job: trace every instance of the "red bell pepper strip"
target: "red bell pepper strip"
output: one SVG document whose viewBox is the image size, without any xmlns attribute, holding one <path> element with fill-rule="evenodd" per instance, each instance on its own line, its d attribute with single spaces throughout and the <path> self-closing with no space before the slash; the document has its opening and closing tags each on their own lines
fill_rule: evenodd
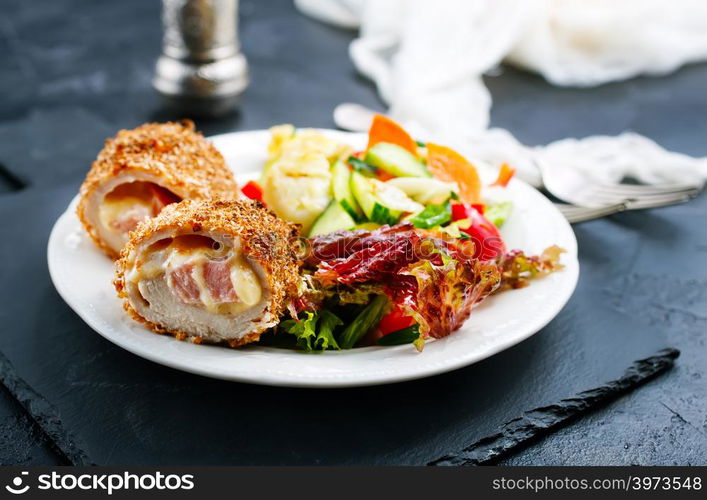
<svg viewBox="0 0 707 500">
<path fill-rule="evenodd" d="M 405 311 L 402 306 L 397 304 L 393 306 L 392 310 L 383 317 L 379 323 L 377 328 L 381 336 L 384 336 L 388 334 L 408 327 L 413 325 L 416 321 L 410 316 L 406 315 Z"/>
<path fill-rule="evenodd" d="M 452 221 L 456 221 L 465 219 L 470 218 L 467 212 L 469 205 L 462 203 L 455 203 L 451 205 L 452 213 Z M 485 210 L 485 204 L 472 204 L 471 207 L 476 210 L 479 214 L 483 215 Z"/>
<path fill-rule="evenodd" d="M 263 190 L 256 181 L 250 181 L 241 188 L 241 192 L 247 197 L 251 199 L 263 202 Z"/>
<path fill-rule="evenodd" d="M 461 220 L 468 218 L 467 213 L 467 206 L 462 203 L 453 203 L 451 206 L 452 221 L 456 221 Z"/>
<path fill-rule="evenodd" d="M 460 231 L 467 234 L 474 243 L 474 252 L 473 257 L 482 260 L 491 260 L 505 253 L 506 252 L 505 245 L 499 232 L 497 227 L 485 218 L 477 209 L 470 205 L 461 203 L 454 203 L 452 206 L 452 220 L 455 221 L 467 219 L 470 222 L 469 227 L 465 228 L 460 227 Z"/>
</svg>

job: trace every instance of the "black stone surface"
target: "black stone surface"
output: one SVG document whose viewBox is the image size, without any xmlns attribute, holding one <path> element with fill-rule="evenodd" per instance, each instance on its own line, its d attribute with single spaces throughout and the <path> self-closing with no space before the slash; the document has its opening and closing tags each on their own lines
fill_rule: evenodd
<svg viewBox="0 0 707 500">
<path fill-rule="evenodd" d="M 0 419 L 2 426 L 0 433 L 0 465 L 12 465 L 25 466 L 41 464 L 46 465 L 64 465 L 64 463 L 54 451 L 52 446 L 34 420 L 22 407 L 11 393 L 4 388 L 0 390 Z"/>
<path fill-rule="evenodd" d="M 578 290 L 566 309 L 546 329 L 525 342 L 484 362 L 446 375 L 388 387 L 320 391 L 256 387 L 204 379 L 152 364 L 117 348 L 90 330 L 60 299 L 49 282 L 45 253 L 49 229 L 75 193 L 102 141 L 117 130 L 150 120 L 178 118 L 163 110 L 149 83 L 160 43 L 159 2 L 40 1 L 0 0 L 0 217 L 4 224 L 0 247 L 0 315 L 4 325 L 0 348 L 19 376 L 57 412 L 63 433 L 56 437 L 86 452 L 89 461 L 101 464 L 423 464 L 499 432 L 503 424 L 531 409 L 551 405 L 621 376 L 631 363 L 670 345 L 682 351 L 673 370 L 514 455 L 500 459 L 502 464 L 705 464 L 707 460 L 707 415 L 704 332 L 707 321 L 707 236 L 705 195 L 686 205 L 639 213 L 627 213 L 577 226 L 582 274 Z M 507 68 L 501 76 L 487 79 L 495 100 L 492 121 L 531 145 L 569 136 L 637 130 L 680 152 L 707 156 L 707 65 L 694 65 L 662 78 L 642 78 L 592 89 L 555 89 L 534 75 Z M 217 121 L 197 121 L 197 126 L 208 134 L 267 127 L 276 123 L 332 127 L 331 111 L 338 102 L 351 101 L 381 108 L 372 86 L 355 75 L 346 48 L 355 33 L 337 30 L 297 15 L 289 1 L 241 1 L 242 45 L 250 64 L 252 81 L 239 114 Z M 42 431 L 7 392 L 0 399 L 2 463 L 27 464 L 59 463 Z"/>
<path fill-rule="evenodd" d="M 674 360 L 680 355 L 678 350 L 667 348 L 650 357 L 634 362 L 622 376 L 595 388 L 583 391 L 572 397 L 564 399 L 554 404 L 525 411 L 523 415 L 503 424 L 498 433 L 483 438 L 458 452 L 450 454 L 430 462 L 429 466 L 462 466 L 491 464 L 522 446 L 526 446 L 561 426 L 565 425 L 586 413 L 593 411 L 650 380 L 665 371 L 673 367 Z"/>
<path fill-rule="evenodd" d="M 76 447 L 70 434 L 65 430 L 58 414 L 51 404 L 23 380 L 17 376 L 17 372 L 9 361 L 0 354 L 0 380 L 6 395 L 11 396 L 16 403 L 24 410 L 24 417 L 29 417 L 25 422 L 31 422 L 30 432 L 35 434 L 34 445 L 42 445 L 52 451 L 57 461 L 63 465 L 89 465 L 90 462 L 82 451 Z"/>
</svg>

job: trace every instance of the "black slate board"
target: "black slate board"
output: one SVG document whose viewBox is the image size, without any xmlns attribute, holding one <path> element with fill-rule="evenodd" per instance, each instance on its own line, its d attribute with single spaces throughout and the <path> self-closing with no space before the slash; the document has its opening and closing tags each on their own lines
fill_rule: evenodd
<svg viewBox="0 0 707 500">
<path fill-rule="evenodd" d="M 666 371 L 673 368 L 675 359 L 681 354 L 676 349 L 666 348 L 647 358 L 635 361 L 621 377 L 608 381 L 597 387 L 586 390 L 552 404 L 528 410 L 518 417 L 503 424 L 497 433 L 485 437 L 458 451 L 432 461 L 427 465 L 436 466 L 463 466 L 491 464 L 536 441 L 588 413 L 593 412 L 623 395 L 632 391 Z"/>
</svg>

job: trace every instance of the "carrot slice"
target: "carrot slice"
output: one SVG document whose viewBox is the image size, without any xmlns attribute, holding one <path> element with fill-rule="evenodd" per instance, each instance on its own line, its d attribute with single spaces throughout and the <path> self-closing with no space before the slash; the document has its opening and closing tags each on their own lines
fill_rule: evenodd
<svg viewBox="0 0 707 500">
<path fill-rule="evenodd" d="M 393 143 L 405 149 L 417 157 L 418 156 L 416 143 L 408 133 L 397 123 L 384 115 L 376 114 L 369 130 L 369 138 L 367 150 L 376 144 L 382 142 Z"/>
<path fill-rule="evenodd" d="M 497 186 L 506 187 L 509 182 L 515 173 L 515 169 L 506 163 L 502 163 L 498 176 L 495 182 L 490 185 Z"/>
<path fill-rule="evenodd" d="M 463 201 L 470 204 L 481 203 L 481 181 L 475 167 L 465 158 L 455 151 L 447 147 L 427 142 L 427 168 L 434 176 L 441 180 L 448 182 L 455 182 L 459 185 L 460 191 L 459 195 Z"/>
</svg>

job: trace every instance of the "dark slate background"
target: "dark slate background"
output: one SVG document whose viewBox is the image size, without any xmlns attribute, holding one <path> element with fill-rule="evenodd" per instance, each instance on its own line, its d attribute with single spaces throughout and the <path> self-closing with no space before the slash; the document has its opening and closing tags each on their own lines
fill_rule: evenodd
<svg viewBox="0 0 707 500">
<path fill-rule="evenodd" d="M 258 387 L 210 380 L 151 364 L 117 348 L 86 327 L 60 299 L 49 282 L 45 254 L 49 229 L 75 192 L 105 137 L 145 121 L 179 118 L 163 110 L 149 83 L 160 43 L 159 2 L 68 0 L 42 1 L 0 0 L 0 211 L 5 236 L 0 241 L 0 317 L 3 321 L 0 368 L 6 388 L 0 390 L 0 463 L 29 465 L 74 462 L 160 464 L 422 464 L 493 433 L 505 422 L 532 408 L 553 403 L 618 376 L 634 361 L 668 345 L 683 352 L 671 371 L 597 411 L 499 461 L 503 464 L 703 464 L 707 463 L 707 424 L 705 327 L 707 323 L 707 196 L 685 205 L 640 213 L 628 213 L 576 226 L 582 272 L 578 290 L 566 309 L 546 329 L 524 343 L 477 365 L 430 379 L 385 387 L 320 391 Z M 527 144 L 541 144 L 564 137 L 634 130 L 652 137 L 668 148 L 694 155 L 707 155 L 707 65 L 693 65 L 664 78 L 644 78 L 582 90 L 553 88 L 536 76 L 511 69 L 486 80 L 494 95 L 493 125 L 506 127 Z M 286 121 L 302 126 L 333 127 L 331 112 L 338 102 L 351 101 L 383 109 L 371 85 L 356 75 L 347 55 L 347 45 L 355 34 L 325 26 L 297 14 L 288 0 L 261 2 L 241 0 L 241 41 L 250 66 L 252 80 L 239 114 L 221 120 L 196 122 L 206 134 L 261 128 Z M 28 387 L 14 385 L 16 376 L 26 380 Z M 21 407 L 28 404 L 34 419 Z"/>
</svg>

